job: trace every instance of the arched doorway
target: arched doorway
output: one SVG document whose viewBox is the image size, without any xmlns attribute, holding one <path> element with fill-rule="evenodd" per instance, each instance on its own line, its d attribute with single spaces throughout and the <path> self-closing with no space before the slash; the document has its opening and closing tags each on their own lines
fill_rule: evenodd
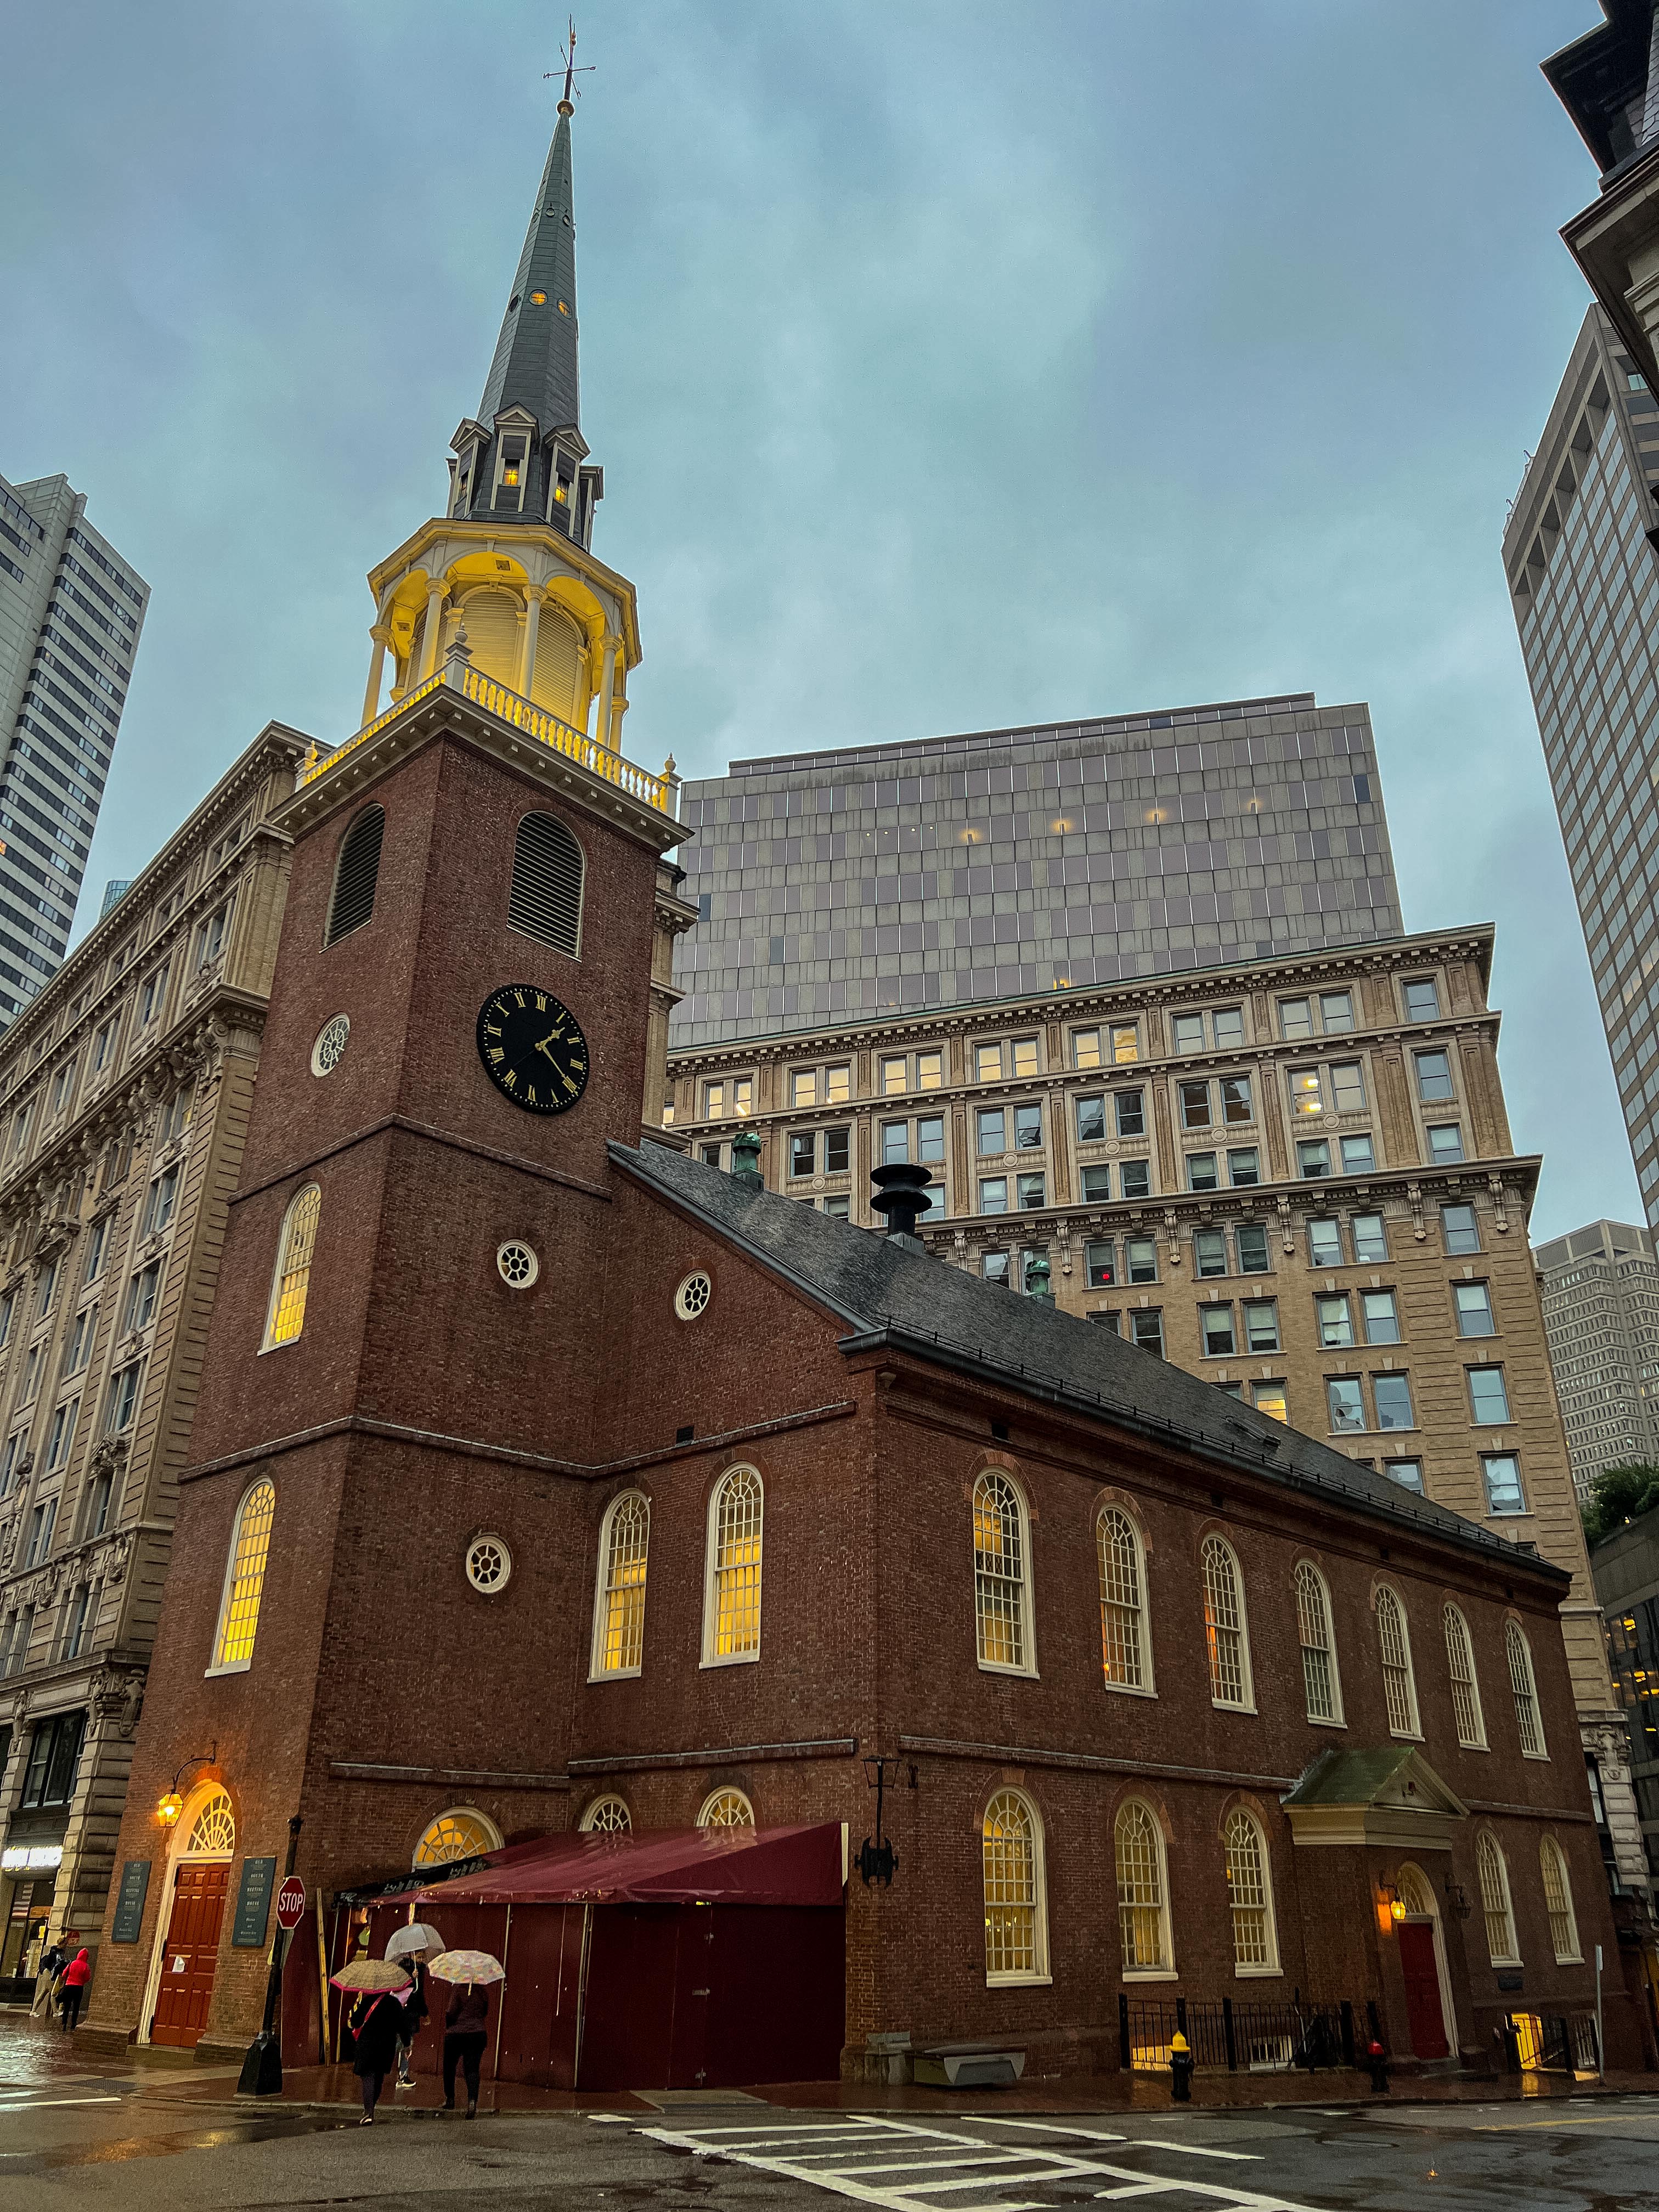
<svg viewBox="0 0 1659 2212">
<path fill-rule="evenodd" d="M 173 1858 L 153 1960 L 146 2008 L 148 2032 L 143 2039 L 156 2045 L 193 2049 L 205 2027 L 213 1991 L 231 1862 L 235 1850 L 236 1826 L 230 1798 L 222 1788 L 211 1784 L 199 1794 L 177 1826 L 183 1840 Z"/>
<path fill-rule="evenodd" d="M 1410 1863 L 1401 1865 L 1396 1883 L 1407 1917 L 1398 1924 L 1398 1940 L 1413 2051 L 1420 2060 L 1432 2060 L 1451 2056 L 1457 2048 L 1456 2020 L 1445 1954 L 1443 1927 L 1432 1885 L 1419 1868 Z"/>
</svg>

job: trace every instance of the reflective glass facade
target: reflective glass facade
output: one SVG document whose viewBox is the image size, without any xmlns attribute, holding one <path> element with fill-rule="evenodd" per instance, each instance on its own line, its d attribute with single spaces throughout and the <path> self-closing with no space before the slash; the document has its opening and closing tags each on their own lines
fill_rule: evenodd
<svg viewBox="0 0 1659 2212">
<path fill-rule="evenodd" d="M 1368 711 L 1363 704 L 1322 708 L 1307 694 L 734 763 L 726 777 L 686 782 L 678 811 L 696 833 L 679 854 L 700 922 L 676 945 L 674 1044 L 696 1045 L 806 1025 L 1262 958 L 1398 935 L 1401 921 Z"/>
</svg>

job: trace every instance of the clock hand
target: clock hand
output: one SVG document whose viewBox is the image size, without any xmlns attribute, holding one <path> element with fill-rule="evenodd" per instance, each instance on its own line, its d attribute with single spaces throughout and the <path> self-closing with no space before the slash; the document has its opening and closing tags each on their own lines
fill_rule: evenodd
<svg viewBox="0 0 1659 2212">
<path fill-rule="evenodd" d="M 541 1052 L 556 1066 L 556 1058 L 549 1049 L 549 1040 L 544 1039 L 538 1042 L 534 1048 Z"/>
</svg>

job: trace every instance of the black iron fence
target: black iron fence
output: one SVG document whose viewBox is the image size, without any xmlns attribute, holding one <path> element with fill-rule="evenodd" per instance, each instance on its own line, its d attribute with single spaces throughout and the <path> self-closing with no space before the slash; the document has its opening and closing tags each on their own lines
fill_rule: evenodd
<svg viewBox="0 0 1659 2212">
<path fill-rule="evenodd" d="M 1197 2067 L 1214 2071 L 1282 2071 L 1356 2066 L 1363 2044 L 1378 2033 L 1375 2004 L 1304 2001 L 1297 1989 L 1286 2001 L 1255 2002 L 1119 1995 L 1120 2063 L 1124 2070 L 1153 2071 L 1168 2069 L 1175 2033 L 1184 2035 Z"/>
</svg>

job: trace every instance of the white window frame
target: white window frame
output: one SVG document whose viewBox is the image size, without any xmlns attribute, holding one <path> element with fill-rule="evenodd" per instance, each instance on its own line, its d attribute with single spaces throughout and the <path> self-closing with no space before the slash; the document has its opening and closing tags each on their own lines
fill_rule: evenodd
<svg viewBox="0 0 1659 2212">
<path fill-rule="evenodd" d="M 706 1518 L 705 1569 L 701 1667 L 715 1668 L 759 1662 L 763 1646 L 763 1609 L 764 1591 L 765 1485 L 759 1471 L 751 1463 L 739 1462 L 724 1470 L 711 1489 Z M 760 1504 L 760 1558 L 757 1578 L 756 1641 L 752 1650 L 721 1654 L 715 1650 L 718 1620 L 717 1581 L 720 1514 L 722 1501 L 736 1479 L 744 1476 L 750 1478 L 758 1490 Z"/>
<path fill-rule="evenodd" d="M 495 1838 L 485 1842 L 484 1850 L 488 1851 L 503 1849 L 502 1833 L 496 1823 L 475 1806 L 469 1804 L 455 1804 L 446 1807 L 424 1823 L 411 1857 L 412 1870 L 418 1871 L 423 1867 L 440 1867 L 455 1863 L 453 1859 L 420 1858 L 420 1850 L 428 1836 L 444 1821 L 463 1820 L 476 1824 L 484 1837 Z M 469 1853 L 460 1856 L 470 1856 L 481 1854 Z"/>
<path fill-rule="evenodd" d="M 1243 1963 L 1238 1957 L 1237 1921 L 1232 1922 L 1233 1972 L 1237 1978 L 1283 1978 L 1278 1941 L 1272 1860 L 1267 1835 L 1263 1823 L 1248 1806 L 1237 1805 L 1228 1814 L 1222 1826 L 1224 1879 L 1230 1851 L 1228 1833 L 1237 1821 L 1247 1825 L 1254 1835 L 1260 1868 L 1267 1958 L 1261 1963 Z M 1231 1919 L 1235 1908 L 1232 1904 L 1231 1879 L 1227 1879 Z"/>
<path fill-rule="evenodd" d="M 1516 1713 L 1516 1723 L 1522 1757 L 1540 1761 L 1548 1761 L 1547 1741 L 1537 1689 L 1535 1672 L 1529 1641 L 1517 1621 L 1511 1618 L 1505 1623 L 1505 1661 Z M 1516 1679 L 1516 1662 L 1517 1653 L 1523 1665 L 1526 1692 L 1530 1702 L 1537 1748 L 1528 1749 L 1525 1740 L 1527 1731 L 1522 1718 L 1522 1688 Z"/>
<path fill-rule="evenodd" d="M 1466 1615 L 1456 1603 L 1448 1600 L 1443 1607 L 1443 1626 L 1447 1648 L 1448 1674 L 1451 1693 L 1455 1723 L 1460 1747 L 1485 1752 L 1488 1747 L 1473 1641 Z M 1455 1669 L 1453 1646 L 1454 1625 L 1462 1642 L 1462 1656 L 1468 1668 L 1466 1686 L 1473 1714 L 1474 1734 L 1466 1735 L 1459 1711 L 1458 1682 Z"/>
<path fill-rule="evenodd" d="M 1155 1698 L 1156 1695 L 1146 1571 L 1146 1547 L 1137 1517 L 1121 1504 L 1109 1500 L 1100 1504 L 1095 1517 L 1096 1553 L 1102 1612 L 1102 1662 L 1103 1686 L 1115 1693 Z M 1103 1533 L 1108 1520 L 1121 1521 L 1128 1529 L 1133 1550 L 1133 1569 L 1138 1593 L 1134 1622 L 1140 1680 L 1135 1683 L 1115 1680 L 1106 1672 L 1104 1613 L 1109 1601 L 1106 1591 Z"/>
<path fill-rule="evenodd" d="M 1483 1923 L 1491 1964 L 1495 1967 L 1522 1966 L 1506 1856 L 1499 1843 L 1489 1829 L 1480 1830 L 1475 1839 L 1477 1885 L 1480 1892 Z M 1492 1949 L 1492 1922 L 1497 1911 L 1489 1896 L 1486 1876 L 1489 1865 L 1496 1872 L 1508 1948 L 1502 1955 Z"/>
<path fill-rule="evenodd" d="M 1032 1967 L 1026 1969 L 992 1971 L 988 1950 L 984 1978 L 988 1987 L 1047 1985 L 1051 1983 L 1047 1906 L 1045 1833 L 1041 1811 L 1028 1790 L 1012 1784 L 998 1788 L 987 1801 L 980 1820 L 981 1877 L 981 1902 L 985 1905 L 985 1823 L 994 1804 L 1009 1798 L 1018 1801 L 1029 1820 L 1031 1850 L 1033 1915 Z"/>
<path fill-rule="evenodd" d="M 969 1533 L 971 1544 L 976 1661 L 980 1671 L 1029 1678 L 1037 1676 L 1030 1551 L 1030 1513 L 1024 1488 L 1010 1469 L 1000 1465 L 982 1468 L 975 1480 L 970 1499 Z M 999 1578 L 1018 1589 L 1021 1656 L 1017 1663 L 985 1657 L 984 1615 L 981 1602 L 980 1549 L 977 1540 L 981 1489 L 996 1479 L 1006 1485 L 1013 1498 L 1020 1553 L 1018 1576 Z"/>
<path fill-rule="evenodd" d="M 647 1492 L 635 1487 L 621 1493 L 606 1506 L 599 1530 L 591 1645 L 589 1680 L 594 1682 L 620 1680 L 637 1677 L 642 1671 L 643 1614 L 648 1595 L 651 1501 Z M 611 1571 L 611 1554 L 616 1523 L 623 1507 L 637 1504 L 643 1510 L 645 1522 L 644 1576 L 641 1583 L 641 1662 L 629 1666 L 608 1668 L 604 1664 Z"/>
<path fill-rule="evenodd" d="M 1211 1531 L 1200 1547 L 1200 1580 L 1206 1638 L 1206 1672 L 1210 1684 L 1212 1705 L 1217 1710 L 1252 1713 L 1255 1711 L 1247 1603 L 1242 1568 L 1233 1545 L 1218 1532 Z M 1238 1699 L 1224 1698 L 1217 1693 L 1217 1670 L 1211 1648 L 1211 1607 L 1208 1560 L 1212 1547 L 1225 1557 L 1231 1570 L 1234 1602 L 1237 1607 L 1242 1694 Z"/>
<path fill-rule="evenodd" d="M 1377 1582 L 1373 1589 L 1373 1611 L 1376 1618 L 1385 1689 L 1385 1706 L 1390 1735 L 1399 1740 L 1422 1741 L 1422 1733 L 1411 1644 L 1409 1621 L 1403 1599 L 1389 1582 Z M 1387 1688 L 1390 1668 L 1402 1674 L 1407 1711 L 1406 1725 L 1398 1724 L 1388 1703 Z M 1385 1619 L 1391 1619 L 1398 1630 L 1399 1657 L 1390 1661 Z"/>
<path fill-rule="evenodd" d="M 1332 1603 L 1328 1580 L 1316 1561 L 1304 1557 L 1297 1562 L 1293 1574 L 1293 1589 L 1297 1615 L 1298 1648 L 1302 1656 L 1305 1717 L 1310 1725 L 1341 1729 L 1346 1726 Z M 1308 1691 L 1307 1650 L 1321 1648 L 1309 1645 L 1303 1632 L 1304 1610 L 1303 1584 L 1305 1577 L 1322 1611 L 1323 1650 L 1327 1662 L 1333 1711 L 1329 1715 L 1316 1715 L 1311 1711 Z"/>
<path fill-rule="evenodd" d="M 708 1794 L 699 1811 L 696 1824 L 701 1829 L 710 1826 L 710 1816 L 714 1808 L 722 1801 L 728 1798 L 739 1800 L 748 1813 L 748 1820 L 720 1822 L 721 1827 L 738 1826 L 755 1827 L 756 1824 L 753 1804 L 747 1793 L 733 1784 L 718 1786 Z"/>
<path fill-rule="evenodd" d="M 315 1263 L 316 1237 L 320 1224 L 320 1185 L 310 1180 L 294 1194 L 283 1214 L 268 1297 L 267 1311 L 259 1348 L 259 1356 L 288 1347 L 302 1340 L 306 1311 L 308 1307 L 310 1276 Z M 301 1205 L 313 1191 L 318 1194 L 317 1214 L 313 1224 L 311 1253 L 307 1255 L 305 1304 L 301 1306 L 300 1328 L 279 1340 L 272 1340 L 295 1218 Z"/>
<path fill-rule="evenodd" d="M 1582 1941 L 1578 1933 L 1570 1870 L 1562 1850 L 1554 1836 L 1547 1833 L 1540 1841 L 1540 1866 L 1553 1951 L 1557 1965 L 1583 1964 Z M 1551 1903 L 1551 1872 L 1552 1862 L 1560 1883 L 1560 1905 Z M 1562 1949 L 1557 1933 L 1557 1918 L 1565 1918 L 1569 1948 Z"/>
<path fill-rule="evenodd" d="M 1172 1918 L 1167 1858 L 1167 1840 L 1158 1808 L 1146 1797 L 1132 1795 L 1118 1805 L 1112 1822 L 1113 1878 L 1118 1923 L 1119 1973 L 1124 1982 L 1176 1980 L 1180 1976 L 1174 1957 Z M 1144 1815 L 1152 1833 L 1158 1887 L 1158 1911 L 1163 1963 L 1154 1966 L 1130 1966 L 1125 1959 L 1122 1931 L 1124 1910 L 1119 1868 L 1119 1832 L 1125 1817 L 1135 1810 Z"/>
<path fill-rule="evenodd" d="M 262 1473 L 247 1484 L 238 1503 L 227 1548 L 220 1602 L 210 1652 L 210 1663 L 204 1670 L 205 1679 L 250 1671 L 257 1645 L 258 1621 L 262 1616 L 270 1558 L 270 1537 L 274 1534 L 277 1494 L 273 1478 Z M 252 1644 L 246 1658 L 222 1662 L 216 1657 L 222 1647 L 232 1595 L 234 1577 L 244 1523 L 250 1501 L 267 1485 L 273 1493 L 271 1532 L 267 1537 L 264 1560 L 261 1567 L 259 1599 L 254 1614 Z"/>
<path fill-rule="evenodd" d="M 631 1810 L 620 1793 L 608 1792 L 594 1799 L 585 1810 L 579 1823 L 579 1833 L 627 1833 L 632 1831 Z M 601 1820 L 600 1815 L 619 1808 L 623 1818 L 620 1823 L 609 1820 Z"/>
</svg>

